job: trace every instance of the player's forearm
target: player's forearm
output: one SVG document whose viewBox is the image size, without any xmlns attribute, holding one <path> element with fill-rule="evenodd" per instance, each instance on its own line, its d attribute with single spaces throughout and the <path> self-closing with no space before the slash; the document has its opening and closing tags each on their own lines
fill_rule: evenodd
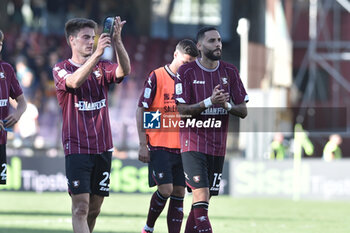
<svg viewBox="0 0 350 233">
<path fill-rule="evenodd" d="M 16 119 L 19 120 L 22 115 L 25 111 L 27 107 L 27 103 L 25 99 L 23 94 L 21 95 L 20 96 L 16 98 L 17 104 L 16 113 L 15 111 Z"/>
<path fill-rule="evenodd" d="M 136 113 L 136 120 L 138 133 L 139 139 L 139 144 L 142 145 L 147 145 L 147 139 L 146 134 L 144 130 L 142 130 L 143 126 L 142 122 L 144 110 L 144 108 L 140 107 L 138 107 Z"/>
<path fill-rule="evenodd" d="M 115 49 L 118 66 L 116 70 L 116 74 L 117 78 L 120 78 L 130 74 L 130 60 L 127 52 L 122 42 L 123 41 L 117 41 L 114 45 L 114 49 Z"/>
<path fill-rule="evenodd" d="M 244 102 L 238 105 L 235 105 L 231 103 L 230 102 L 231 108 L 229 111 L 230 114 L 237 116 L 243 119 L 244 118 L 247 116 L 247 110 L 246 103 Z M 227 104 L 225 104 L 225 108 L 227 109 Z"/>
<path fill-rule="evenodd" d="M 67 75 L 66 82 L 67 87 L 75 89 L 75 88 L 79 88 L 87 79 L 91 73 L 98 62 L 101 56 L 95 52 L 91 56 L 85 63 L 72 74 L 68 76 Z"/>
<path fill-rule="evenodd" d="M 194 104 L 190 105 L 184 104 L 178 104 L 178 106 L 177 107 L 180 114 L 180 115 L 184 115 L 191 116 L 193 117 L 198 115 L 206 109 L 205 104 L 204 106 L 204 101 L 201 101 L 201 102 Z"/>
</svg>

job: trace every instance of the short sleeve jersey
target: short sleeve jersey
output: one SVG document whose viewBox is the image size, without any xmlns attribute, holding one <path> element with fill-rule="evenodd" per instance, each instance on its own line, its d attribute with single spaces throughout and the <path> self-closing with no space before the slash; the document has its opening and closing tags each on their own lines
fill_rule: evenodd
<svg viewBox="0 0 350 233">
<path fill-rule="evenodd" d="M 212 70 L 202 67 L 198 59 L 193 62 L 184 65 L 180 67 L 175 83 L 175 92 L 176 102 L 189 105 L 198 103 L 211 96 L 213 91 L 214 87 L 220 84 L 220 89 L 224 89 L 225 92 L 229 92 L 231 100 L 237 105 L 249 100 L 248 96 L 240 78 L 238 71 L 234 65 L 219 60 L 218 66 Z M 194 151 L 216 156 L 224 156 L 226 152 L 226 143 L 229 117 L 229 113 L 224 108 L 214 105 L 204 111 L 200 115 L 190 118 L 195 120 L 209 123 L 209 127 L 186 127 L 180 128 L 181 152 Z M 213 127 L 217 121 L 221 122 L 220 127 Z"/>
<path fill-rule="evenodd" d="M 114 82 L 118 83 L 122 81 L 122 78 L 117 78 L 115 72 L 117 64 L 102 60 L 97 63 L 92 72 L 87 79 L 79 88 L 74 89 L 66 87 L 66 78 L 77 70 L 80 66 L 69 59 L 56 64 L 53 70 L 53 74 L 55 83 L 58 102 L 62 110 L 63 123 L 62 128 L 62 142 L 65 155 L 72 154 L 100 154 L 113 148 L 108 107 L 108 94 L 109 84 Z"/>
<path fill-rule="evenodd" d="M 10 107 L 9 98 L 10 96 L 12 99 L 16 99 L 19 96 L 23 94 L 23 92 L 16 77 L 14 70 L 11 65 L 3 61 L 0 61 L 0 119 L 3 120 L 9 115 L 9 105 Z M 0 130 L 0 144 L 6 144 L 7 140 L 7 132 L 3 130 Z"/>
</svg>

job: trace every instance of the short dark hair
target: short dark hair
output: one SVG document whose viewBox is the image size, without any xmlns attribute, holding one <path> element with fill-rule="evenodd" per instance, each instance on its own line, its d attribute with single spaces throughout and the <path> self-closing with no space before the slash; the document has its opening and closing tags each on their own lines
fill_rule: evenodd
<svg viewBox="0 0 350 233">
<path fill-rule="evenodd" d="M 192 40 L 188 39 L 184 39 L 177 43 L 176 50 L 177 50 L 184 54 L 187 54 L 193 57 L 197 57 L 199 54 L 199 52 L 196 45 Z"/>
<path fill-rule="evenodd" d="M 0 41 L 3 41 L 4 37 L 4 35 L 1 29 L 0 32 Z"/>
<path fill-rule="evenodd" d="M 197 41 L 198 42 L 203 39 L 205 32 L 214 30 L 217 31 L 218 31 L 215 27 L 211 26 L 204 26 L 206 27 L 202 27 L 197 33 L 196 39 Z"/>
<path fill-rule="evenodd" d="M 67 42 L 70 46 L 69 40 L 69 36 L 73 35 L 74 36 L 83 28 L 87 27 L 91 28 L 95 30 L 97 27 L 97 23 L 94 21 L 89 19 L 81 18 L 74 18 L 69 20 L 68 20 L 65 25 L 65 34 Z"/>
</svg>

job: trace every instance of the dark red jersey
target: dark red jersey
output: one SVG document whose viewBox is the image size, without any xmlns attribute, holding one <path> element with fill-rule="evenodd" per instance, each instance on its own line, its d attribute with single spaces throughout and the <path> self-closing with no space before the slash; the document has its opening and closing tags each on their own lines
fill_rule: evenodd
<svg viewBox="0 0 350 233">
<path fill-rule="evenodd" d="M 240 78 L 238 71 L 235 66 L 219 60 L 218 66 L 214 69 L 210 70 L 202 66 L 198 60 L 184 65 L 180 67 L 175 83 L 175 95 L 177 103 L 181 103 L 191 105 L 202 101 L 211 96 L 214 88 L 220 83 L 220 89 L 223 89 L 230 94 L 230 97 L 234 104 L 238 105 L 244 101 L 248 101 L 248 96 Z M 224 156 L 226 151 L 226 144 L 229 116 L 228 111 L 220 106 L 214 105 L 201 113 L 200 115 L 188 118 L 183 118 L 185 127 L 180 127 L 181 152 L 194 151 L 200 152 L 211 155 L 220 156 Z"/>
<path fill-rule="evenodd" d="M 62 141 L 65 154 L 100 154 L 113 148 L 108 107 L 108 94 L 109 84 L 114 82 L 119 83 L 123 79 L 117 79 L 116 72 L 117 64 L 106 61 L 99 61 L 88 78 L 79 88 L 74 89 L 66 87 L 66 78 L 78 69 L 79 65 L 75 64 L 69 59 L 55 65 L 53 69 L 53 73 L 56 89 L 57 98 L 62 111 L 63 122 L 62 129 Z"/>
<path fill-rule="evenodd" d="M 0 120 L 3 120 L 8 116 L 10 103 L 9 102 L 9 96 L 13 99 L 15 99 L 19 96 L 23 94 L 23 92 L 16 77 L 14 70 L 11 65 L 3 61 L 0 61 Z M 0 130 L 0 144 L 6 144 L 7 140 L 7 132 L 3 130 Z"/>
</svg>

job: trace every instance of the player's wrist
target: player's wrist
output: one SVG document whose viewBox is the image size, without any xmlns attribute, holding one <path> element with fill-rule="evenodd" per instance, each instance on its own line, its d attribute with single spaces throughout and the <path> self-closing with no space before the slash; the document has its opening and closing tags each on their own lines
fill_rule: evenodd
<svg viewBox="0 0 350 233">
<path fill-rule="evenodd" d="M 211 98 L 212 97 L 209 97 L 207 98 L 203 101 L 204 103 L 205 108 L 208 108 L 212 106 L 213 104 Z"/>
<path fill-rule="evenodd" d="M 224 106 L 227 111 L 230 111 L 232 108 L 233 107 L 231 103 L 227 102 L 225 102 L 225 106 Z"/>
<path fill-rule="evenodd" d="M 142 146 L 147 146 L 147 142 L 140 142 L 139 145 Z"/>
</svg>

